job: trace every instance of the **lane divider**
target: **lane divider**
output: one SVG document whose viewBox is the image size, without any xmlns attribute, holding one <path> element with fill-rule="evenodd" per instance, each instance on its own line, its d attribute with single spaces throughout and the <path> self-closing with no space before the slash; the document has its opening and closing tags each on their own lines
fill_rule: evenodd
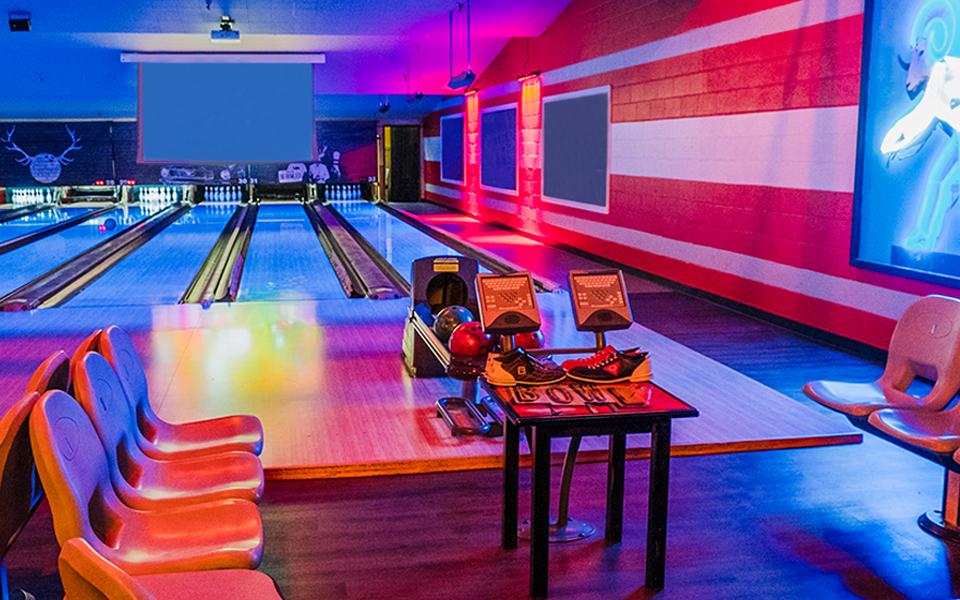
<svg viewBox="0 0 960 600">
<path fill-rule="evenodd" d="M 179 203 L 168 207 L 143 219 L 126 229 L 0 298 L 0 311 L 19 311 L 60 306 L 102 275 L 121 260 L 154 237 L 192 208 L 191 203 Z"/>
</svg>

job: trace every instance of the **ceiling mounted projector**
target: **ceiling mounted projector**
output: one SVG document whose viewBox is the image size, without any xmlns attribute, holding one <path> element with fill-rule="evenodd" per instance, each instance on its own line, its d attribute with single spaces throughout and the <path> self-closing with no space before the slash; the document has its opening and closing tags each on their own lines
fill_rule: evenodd
<svg viewBox="0 0 960 600">
<path fill-rule="evenodd" d="M 212 42 L 221 43 L 236 43 L 240 41 L 240 32 L 233 28 L 235 21 L 230 17 L 226 15 L 221 17 L 219 29 L 212 30 L 210 36 Z"/>
<path fill-rule="evenodd" d="M 469 87 L 477 77 L 471 68 L 471 19 L 470 0 L 466 0 L 465 6 L 466 10 L 466 66 L 465 70 L 456 75 L 453 74 L 454 62 L 454 10 L 449 11 L 449 48 L 450 70 L 450 78 L 447 84 L 449 88 L 453 89 Z M 464 3 L 458 2 L 456 11 L 459 12 L 464 8 Z"/>
<path fill-rule="evenodd" d="M 454 89 L 469 86 L 477 78 L 474 72 L 468 68 L 468 69 L 451 78 L 448 83 L 448 87 Z"/>
</svg>

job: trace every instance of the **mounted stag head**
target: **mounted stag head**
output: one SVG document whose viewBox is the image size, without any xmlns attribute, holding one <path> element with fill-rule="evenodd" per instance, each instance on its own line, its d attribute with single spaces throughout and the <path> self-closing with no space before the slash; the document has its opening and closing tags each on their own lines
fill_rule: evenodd
<svg viewBox="0 0 960 600">
<path fill-rule="evenodd" d="M 50 153 L 42 153 L 32 156 L 28 154 L 12 141 L 16 126 L 7 131 L 5 138 L 0 136 L 0 142 L 4 145 L 5 149 L 14 152 L 19 152 L 22 156 L 15 161 L 19 164 L 29 166 L 31 175 L 37 182 L 47 184 L 52 183 L 60 177 L 63 165 L 70 164 L 75 159 L 67 158 L 67 154 L 74 150 L 83 149 L 78 144 L 81 139 L 75 132 L 65 125 L 66 130 L 71 140 L 70 146 L 59 155 L 55 156 Z"/>
</svg>

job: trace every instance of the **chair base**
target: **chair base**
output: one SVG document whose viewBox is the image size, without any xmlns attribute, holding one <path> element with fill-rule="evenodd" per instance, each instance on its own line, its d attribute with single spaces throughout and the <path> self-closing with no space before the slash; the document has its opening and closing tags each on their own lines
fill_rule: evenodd
<svg viewBox="0 0 960 600">
<path fill-rule="evenodd" d="M 941 510 L 933 510 L 920 515 L 917 520 L 919 527 L 928 533 L 940 539 L 948 542 L 960 544 L 960 527 L 948 524 L 943 519 Z"/>
<path fill-rule="evenodd" d="M 548 538 L 550 543 L 563 543 L 581 541 L 589 538 L 595 534 L 597 530 L 596 526 L 586 522 L 570 518 L 567 522 L 565 526 L 560 526 L 559 523 L 551 523 L 549 527 L 549 534 Z M 531 527 L 529 520 L 524 520 L 521 525 L 518 531 L 518 537 L 525 540 L 530 540 L 532 536 Z"/>
</svg>

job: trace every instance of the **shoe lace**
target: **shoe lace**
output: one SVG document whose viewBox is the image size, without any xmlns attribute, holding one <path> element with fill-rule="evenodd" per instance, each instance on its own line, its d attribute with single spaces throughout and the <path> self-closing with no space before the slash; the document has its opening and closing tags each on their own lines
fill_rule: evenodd
<svg viewBox="0 0 960 600">
<path fill-rule="evenodd" d="M 590 368 L 595 368 L 603 365 L 609 362 L 612 358 L 616 356 L 616 350 L 611 346 L 607 346 L 591 356 L 584 359 L 584 365 Z"/>
</svg>

